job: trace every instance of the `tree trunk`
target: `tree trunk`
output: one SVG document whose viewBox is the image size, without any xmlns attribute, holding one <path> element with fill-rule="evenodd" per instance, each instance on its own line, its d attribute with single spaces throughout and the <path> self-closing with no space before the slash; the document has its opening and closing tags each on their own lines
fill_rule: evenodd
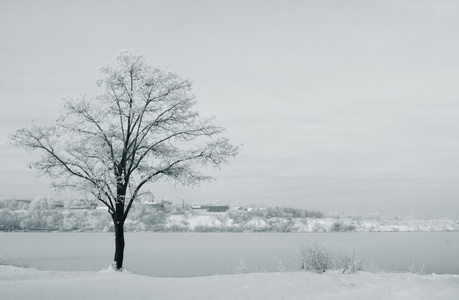
<svg viewBox="0 0 459 300">
<path fill-rule="evenodd" d="M 122 269 L 123 265 L 124 253 L 125 242 L 124 235 L 124 203 L 118 202 L 116 205 L 116 213 L 112 216 L 114 224 L 115 230 L 115 250 L 114 261 L 116 265 L 116 269 L 118 270 Z"/>
<path fill-rule="evenodd" d="M 114 261 L 116 265 L 116 269 L 118 270 L 122 269 L 123 265 L 124 253 L 125 242 L 124 237 L 124 225 L 123 223 L 117 224 L 115 222 L 115 250 Z"/>
</svg>

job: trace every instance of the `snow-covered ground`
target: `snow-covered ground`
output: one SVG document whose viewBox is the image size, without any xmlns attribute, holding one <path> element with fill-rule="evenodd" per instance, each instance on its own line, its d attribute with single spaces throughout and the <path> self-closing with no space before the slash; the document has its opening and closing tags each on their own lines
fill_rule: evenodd
<svg viewBox="0 0 459 300">
<path fill-rule="evenodd" d="M 128 272 L 115 272 L 110 269 L 98 272 L 69 272 L 41 271 L 34 269 L 0 265 L 0 298 L 4 300 L 37 299 L 182 299 L 337 299 L 341 300 L 348 299 L 443 299 L 459 299 L 459 275 L 422 275 L 402 273 L 379 273 L 359 272 L 355 274 L 343 274 L 337 271 L 330 271 L 321 274 L 306 272 L 276 273 L 256 273 L 187 278 L 159 278 L 136 275 Z"/>
</svg>

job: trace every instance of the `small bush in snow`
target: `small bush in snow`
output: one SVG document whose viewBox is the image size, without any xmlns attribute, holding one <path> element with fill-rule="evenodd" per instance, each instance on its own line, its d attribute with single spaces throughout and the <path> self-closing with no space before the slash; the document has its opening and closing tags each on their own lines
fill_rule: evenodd
<svg viewBox="0 0 459 300">
<path fill-rule="evenodd" d="M 354 274 L 358 271 L 362 271 L 363 267 L 361 261 L 356 261 L 355 258 L 355 250 L 353 250 L 351 256 L 342 256 L 338 257 L 338 268 L 343 268 L 343 273 L 347 273 Z"/>
<path fill-rule="evenodd" d="M 299 257 L 299 268 L 302 270 L 311 270 L 320 273 L 333 269 L 343 269 L 343 273 L 355 273 L 363 269 L 360 261 L 355 261 L 354 251 L 351 256 L 340 256 L 333 253 L 322 244 L 315 242 L 311 243 L 304 243 L 300 244 Z"/>
<path fill-rule="evenodd" d="M 312 270 L 318 272 L 324 272 L 330 269 L 335 269 L 334 257 L 327 248 L 323 245 L 319 243 L 301 243 L 299 252 L 300 268 L 302 270 Z"/>
<path fill-rule="evenodd" d="M 248 272 L 246 263 L 244 262 L 243 258 L 239 258 L 239 263 L 233 270 L 235 274 L 246 274 Z"/>
<path fill-rule="evenodd" d="M 425 264 L 423 263 L 421 267 L 418 270 L 415 266 L 415 263 L 413 262 L 411 266 L 409 268 L 409 272 L 413 274 L 423 275 L 425 274 L 424 271 Z"/>
<path fill-rule="evenodd" d="M 285 273 L 286 271 L 286 270 L 281 260 L 277 258 L 272 258 L 274 259 L 270 259 L 273 260 L 276 264 L 276 270 L 281 273 Z"/>
</svg>

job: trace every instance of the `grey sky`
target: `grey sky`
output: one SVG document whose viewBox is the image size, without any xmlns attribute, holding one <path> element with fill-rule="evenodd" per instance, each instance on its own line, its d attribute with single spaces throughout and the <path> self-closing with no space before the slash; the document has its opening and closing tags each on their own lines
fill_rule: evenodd
<svg viewBox="0 0 459 300">
<path fill-rule="evenodd" d="M 46 178 L 35 178 L 35 172 L 26 168 L 31 155 L 9 145 L 7 135 L 22 127 L 50 123 L 58 116 L 63 97 L 95 93 L 99 67 L 111 63 L 116 53 L 124 49 L 133 54 L 144 54 L 150 64 L 167 69 L 193 81 L 200 114 L 216 116 L 217 123 L 227 128 L 227 134 L 235 144 L 243 144 L 238 158 L 216 173 L 217 181 L 190 189 L 168 183 L 150 186 L 152 193 L 178 202 L 184 197 L 188 203 L 255 204 L 294 206 L 331 212 L 392 215 L 420 214 L 431 217 L 459 217 L 459 2 L 455 1 L 10 1 L 0 0 L 0 64 L 0 99 L 3 108 L 0 112 L 0 197 L 34 197 L 54 194 Z"/>
</svg>

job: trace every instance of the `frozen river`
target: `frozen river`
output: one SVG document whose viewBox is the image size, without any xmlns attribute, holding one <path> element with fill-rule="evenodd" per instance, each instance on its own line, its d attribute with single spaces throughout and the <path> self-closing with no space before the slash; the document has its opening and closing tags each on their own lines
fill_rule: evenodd
<svg viewBox="0 0 459 300">
<path fill-rule="evenodd" d="M 459 232 L 413 232 L 375 233 L 349 232 L 347 233 L 126 233 L 125 266 L 134 273 L 152 276 L 167 277 L 185 277 L 235 273 L 241 265 L 241 258 L 248 272 L 265 271 L 278 271 L 281 265 L 288 271 L 297 270 L 297 255 L 300 243 L 318 241 L 337 253 L 349 254 L 355 249 L 355 257 L 379 270 L 407 272 L 412 264 L 418 269 L 424 264 L 424 273 L 451 274 L 459 274 Z M 45 270 L 83 271 L 98 271 L 108 267 L 113 257 L 114 247 L 114 233 L 0 233 L 0 256 L 9 261 Z"/>
</svg>

